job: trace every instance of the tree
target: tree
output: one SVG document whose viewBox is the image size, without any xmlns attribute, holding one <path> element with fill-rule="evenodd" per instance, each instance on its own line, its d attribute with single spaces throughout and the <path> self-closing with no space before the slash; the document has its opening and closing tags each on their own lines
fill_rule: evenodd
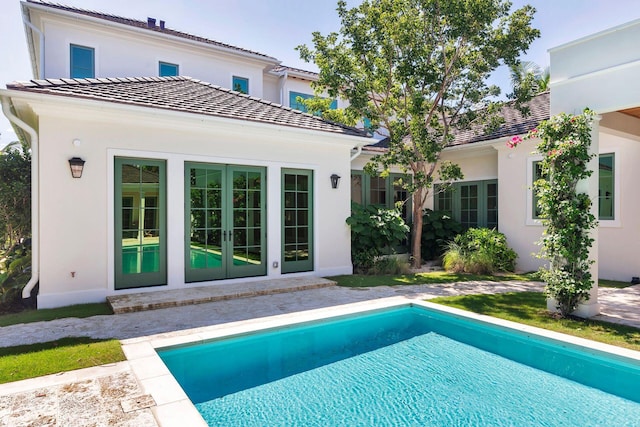
<svg viewBox="0 0 640 427">
<path fill-rule="evenodd" d="M 510 13 L 511 4 L 504 0 L 364 0 L 360 6 L 348 10 L 344 0 L 339 0 L 337 9 L 341 22 L 340 32 L 323 36 L 318 32 L 313 32 L 313 47 L 301 46 L 297 48 L 303 60 L 315 62 L 319 69 L 319 79 L 313 85 L 316 93 L 327 92 L 330 98 L 343 98 L 350 103 L 345 109 L 323 111 L 323 117 L 352 125 L 366 117 L 380 133 L 389 137 L 389 149 L 384 153 L 373 157 L 366 167 L 367 172 L 380 171 L 387 175 L 391 166 L 396 164 L 404 173 L 402 184 L 413 196 L 412 250 L 414 267 L 421 266 L 422 211 L 436 176 L 446 184 L 463 177 L 458 165 L 439 161 L 442 150 L 453 143 L 455 130 L 472 127 L 480 131 L 484 126 L 495 127 L 500 120 L 496 115 L 500 104 L 489 99 L 499 94 L 499 88 L 486 84 L 486 78 L 499 66 L 517 64 L 519 56 L 540 33 L 530 26 L 535 10 L 529 5 Z"/>
<path fill-rule="evenodd" d="M 542 68 L 538 65 L 531 61 L 525 61 L 510 66 L 511 82 L 515 94 L 521 92 L 525 93 L 530 92 L 533 96 L 549 90 L 550 76 L 549 67 Z"/>
<path fill-rule="evenodd" d="M 29 148 L 14 141 L 0 150 L 0 252 L 5 248 L 8 253 L 14 245 L 19 244 L 22 240 L 30 235 L 31 227 L 31 187 L 30 170 L 31 158 Z"/>
</svg>

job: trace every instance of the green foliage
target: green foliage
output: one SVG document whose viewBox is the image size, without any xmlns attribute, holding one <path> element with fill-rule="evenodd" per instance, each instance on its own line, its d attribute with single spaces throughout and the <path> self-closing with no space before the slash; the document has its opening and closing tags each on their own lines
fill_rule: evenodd
<svg viewBox="0 0 640 427">
<path fill-rule="evenodd" d="M 432 260 L 438 258 L 443 255 L 446 250 L 448 242 L 454 239 L 456 235 L 460 234 L 463 230 L 462 225 L 451 217 L 448 213 L 441 211 L 433 211 L 426 208 L 423 217 L 422 245 L 421 243 L 422 258 L 426 260 Z"/>
<path fill-rule="evenodd" d="M 352 260 L 357 270 L 366 270 L 373 267 L 375 258 L 381 255 L 384 248 L 398 245 L 405 239 L 409 230 L 398 209 L 386 209 L 373 206 L 364 207 L 356 203 L 352 203 L 352 214 L 346 221 L 351 228 Z"/>
<path fill-rule="evenodd" d="M 9 311 L 13 308 L 16 302 L 20 300 L 22 289 L 29 279 L 31 275 L 30 264 L 31 266 L 31 251 L 29 242 L 14 245 L 8 252 L 4 253 L 4 257 L 0 262 L 0 312 Z"/>
<path fill-rule="evenodd" d="M 0 150 L 0 259 L 3 250 L 8 250 L 13 246 L 30 235 L 31 225 L 31 186 L 30 169 L 31 157 L 28 147 L 24 145 L 20 147 L 16 142 Z"/>
<path fill-rule="evenodd" d="M 447 271 L 464 272 L 475 274 L 489 274 L 500 271 L 514 271 L 517 254 L 507 244 L 506 237 L 495 229 L 479 228 L 470 228 L 463 234 L 457 235 L 453 241 L 449 243 L 448 248 L 443 258 L 443 266 Z"/>
<path fill-rule="evenodd" d="M 439 164 L 441 151 L 453 142 L 453 131 L 472 127 L 478 131 L 487 126 L 494 127 L 499 123 L 498 104 L 492 101 L 500 89 L 485 82 L 497 66 L 517 64 L 520 55 L 540 33 L 530 26 L 535 10 L 528 5 L 511 12 L 511 3 L 505 0 L 367 0 L 349 10 L 345 1 L 339 0 L 337 9 L 341 22 L 340 32 L 324 36 L 317 32 L 313 32 L 313 47 L 297 46 L 301 58 L 315 63 L 319 70 L 318 80 L 313 85 L 317 94 L 327 93 L 330 98 L 342 98 L 350 103 L 344 110 L 332 112 L 332 119 L 352 124 L 353 120 L 368 117 L 374 129 L 383 129 L 383 134 L 389 137 L 389 150 L 371 158 L 372 169 L 385 170 L 397 165 L 410 179 L 403 179 L 403 187 L 413 195 L 413 245 L 414 265 L 419 267 L 421 259 L 422 212 L 431 187 L 438 174 L 443 182 L 463 178 L 460 168 L 450 163 Z"/>
<path fill-rule="evenodd" d="M 376 258 L 371 269 L 367 272 L 373 275 L 390 275 L 407 274 L 410 270 L 409 266 L 407 262 L 395 256 L 385 256 Z"/>
<path fill-rule="evenodd" d="M 592 173 L 587 164 L 594 156 L 590 151 L 592 124 L 594 113 L 586 109 L 583 114 L 577 116 L 561 114 L 541 123 L 536 130 L 530 133 L 528 137 L 537 137 L 541 140 L 536 150 L 544 156 L 541 165 L 544 178 L 536 181 L 534 187 L 538 197 L 538 207 L 545 230 L 541 242 L 542 246 L 539 257 L 549 260 L 549 267 L 541 269 L 541 277 L 547 283 L 546 294 L 557 301 L 557 308 L 563 316 L 567 316 L 575 310 L 580 302 L 589 298 L 589 291 L 594 284 L 589 267 L 594 263 L 589 258 L 589 251 L 593 241 L 590 234 L 592 229 L 597 226 L 597 220 L 590 210 L 591 204 L 588 194 L 578 191 L 578 181 L 588 178 Z"/>
</svg>

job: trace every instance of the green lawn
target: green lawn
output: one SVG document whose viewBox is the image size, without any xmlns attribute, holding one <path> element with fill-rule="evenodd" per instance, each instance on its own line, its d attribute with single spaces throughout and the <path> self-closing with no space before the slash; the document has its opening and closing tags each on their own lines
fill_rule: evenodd
<svg viewBox="0 0 640 427">
<path fill-rule="evenodd" d="M 78 369 L 123 361 L 125 357 L 118 340 L 96 340 L 88 338 L 65 338 L 55 341 L 39 344 L 0 348 L 0 384 L 35 377 Z"/>
<path fill-rule="evenodd" d="M 112 315 L 112 311 L 107 303 L 97 303 L 93 304 L 87 304 L 75 305 L 51 309 L 43 309 L 39 310 L 31 309 L 16 313 L 0 315 L 0 327 L 23 323 L 30 323 L 40 321 L 45 321 L 69 317 L 84 318 L 97 315 Z"/>
<path fill-rule="evenodd" d="M 562 319 L 554 316 L 546 311 L 546 300 L 543 293 L 529 292 L 522 293 L 509 293 L 489 295 L 475 295 L 448 297 L 441 297 L 428 300 L 432 302 L 458 308 L 469 311 L 529 325 L 626 348 L 640 351 L 640 329 L 604 322 L 576 318 Z"/>
<path fill-rule="evenodd" d="M 345 275 L 329 277 L 329 279 L 336 281 L 338 286 L 351 287 L 365 287 L 388 286 L 411 285 L 427 284 L 450 283 L 470 281 L 507 281 L 511 280 L 524 281 L 531 281 L 536 280 L 533 273 L 520 274 L 508 273 L 497 275 L 478 275 L 459 273 L 451 273 L 443 271 L 436 271 L 434 272 L 400 275 Z"/>
</svg>

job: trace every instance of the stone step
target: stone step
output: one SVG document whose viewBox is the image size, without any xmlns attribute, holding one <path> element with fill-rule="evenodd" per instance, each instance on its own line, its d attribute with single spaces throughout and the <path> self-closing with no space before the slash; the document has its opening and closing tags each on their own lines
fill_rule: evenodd
<svg viewBox="0 0 640 427">
<path fill-rule="evenodd" d="M 333 286 L 337 283 L 327 279 L 316 277 L 301 277 L 297 278 L 275 279 L 215 285 L 169 290 L 161 290 L 120 295 L 107 296 L 107 301 L 115 314 L 141 311 L 196 304 L 225 300 L 299 291 Z"/>
</svg>

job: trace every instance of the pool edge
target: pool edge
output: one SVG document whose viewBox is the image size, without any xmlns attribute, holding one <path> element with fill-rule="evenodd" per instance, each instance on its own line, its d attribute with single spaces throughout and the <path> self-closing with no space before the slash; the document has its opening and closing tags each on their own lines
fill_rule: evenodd
<svg viewBox="0 0 640 427">
<path fill-rule="evenodd" d="M 157 349 L 178 346 L 273 329 L 281 327 L 368 312 L 406 306 L 416 306 L 449 314 L 458 317 L 517 331 L 567 345 L 580 348 L 591 353 L 602 353 L 620 358 L 632 360 L 640 366 L 640 352 L 548 330 L 424 301 L 420 301 L 403 297 L 386 298 L 266 317 L 239 321 L 130 339 L 121 341 L 122 347 L 133 372 L 145 393 L 150 394 L 158 405 L 152 410 L 160 427 L 208 426 L 200 414 L 158 355 Z"/>
</svg>

